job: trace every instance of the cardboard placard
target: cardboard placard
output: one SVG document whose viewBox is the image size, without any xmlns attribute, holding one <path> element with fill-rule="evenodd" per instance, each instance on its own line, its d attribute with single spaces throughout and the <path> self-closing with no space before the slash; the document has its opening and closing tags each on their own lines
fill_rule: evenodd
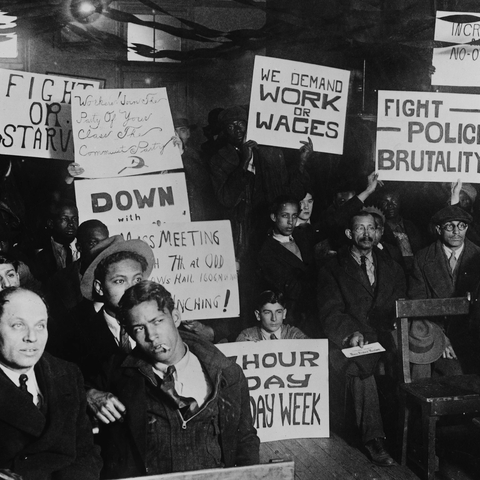
<svg viewBox="0 0 480 480">
<path fill-rule="evenodd" d="M 251 408 L 254 424 L 257 429 L 259 438 L 263 442 L 295 438 L 321 438 L 329 436 L 328 341 L 327 339 L 316 339 L 314 340 L 285 340 L 225 343 L 215 345 L 228 357 L 232 357 L 243 369 L 249 385 Z"/>
<path fill-rule="evenodd" d="M 248 123 L 247 138 L 260 144 L 298 149 L 302 146 L 300 141 L 307 141 L 309 136 L 313 143 L 315 151 L 338 154 L 343 154 L 344 134 L 350 71 L 268 57 L 256 56 L 253 74 Z"/>
<path fill-rule="evenodd" d="M 478 95 L 425 92 L 378 91 L 378 104 L 376 152 L 376 170 L 381 180 L 407 181 L 454 182 L 460 179 L 465 182 L 480 183 L 480 125 L 478 121 L 478 115 L 480 111 L 480 99 Z"/>
<path fill-rule="evenodd" d="M 239 294 L 234 250 L 230 221 L 223 220 L 206 222 L 174 223 L 164 224 L 160 227 L 156 225 L 118 225 L 109 227 L 110 234 L 122 234 L 125 239 L 143 239 L 152 249 L 155 256 L 155 265 L 150 279 L 162 284 L 172 295 L 183 320 L 198 320 L 235 317 L 239 315 Z"/>
<path fill-rule="evenodd" d="M 443 42 L 445 46 L 434 48 L 432 62 L 435 70 L 432 76 L 432 85 L 478 87 L 478 79 L 480 75 L 480 14 L 476 12 L 455 12 L 437 11 L 436 16 L 434 40 L 438 42 Z"/>
<path fill-rule="evenodd" d="M 126 178 L 92 179 L 76 180 L 74 182 L 77 205 L 81 222 L 91 219 L 97 219 L 109 226 L 154 223 L 159 225 L 163 222 L 174 221 L 190 221 L 190 214 L 184 173 L 144 175 Z"/>
<path fill-rule="evenodd" d="M 98 81 L 32 73 L 10 70 L 0 69 L 0 154 L 5 155 L 58 159 L 72 161 L 74 157 L 73 152 L 73 141 L 71 119 L 71 103 L 73 90 L 91 92 L 99 88 L 100 82 Z"/>
<path fill-rule="evenodd" d="M 72 117 L 75 148 L 75 160 L 85 170 L 81 177 L 92 178 L 101 178 L 138 175 L 174 169 L 183 168 L 180 152 L 172 139 L 175 134 L 166 88 L 156 88 L 154 89 L 109 89 L 96 92 L 75 92 L 72 99 Z"/>
</svg>

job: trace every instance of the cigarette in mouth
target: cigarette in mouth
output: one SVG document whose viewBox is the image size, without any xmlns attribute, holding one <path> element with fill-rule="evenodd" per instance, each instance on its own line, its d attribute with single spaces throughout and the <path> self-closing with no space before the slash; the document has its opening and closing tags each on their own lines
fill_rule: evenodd
<svg viewBox="0 0 480 480">
<path fill-rule="evenodd" d="M 171 350 L 171 349 L 168 345 L 164 344 L 159 345 L 167 352 Z"/>
</svg>

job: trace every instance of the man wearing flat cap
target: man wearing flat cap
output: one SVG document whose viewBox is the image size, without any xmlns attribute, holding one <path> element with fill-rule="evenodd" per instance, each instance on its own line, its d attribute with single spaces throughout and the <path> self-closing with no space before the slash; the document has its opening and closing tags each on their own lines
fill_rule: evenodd
<svg viewBox="0 0 480 480">
<path fill-rule="evenodd" d="M 471 215 L 457 205 L 450 205 L 437 212 L 432 218 L 432 223 L 435 227 L 437 238 L 435 242 L 418 252 L 414 258 L 414 266 L 409 281 L 408 297 L 412 299 L 439 298 L 444 298 L 464 296 L 474 291 L 480 279 L 480 248 L 466 238 L 467 231 L 472 221 Z M 443 329 L 446 336 L 446 345 L 443 356 L 447 361 L 436 362 L 435 367 L 438 373 L 453 374 L 461 371 L 457 362 L 453 362 L 457 357 L 464 372 L 470 371 L 469 338 L 468 325 L 466 320 L 461 319 L 450 322 L 446 319 L 439 319 L 438 323 Z M 419 376 L 429 376 L 430 372 L 426 371 Z"/>
<path fill-rule="evenodd" d="M 298 161 L 292 171 L 288 173 L 282 149 L 274 147 L 260 146 L 253 140 L 246 141 L 248 112 L 240 105 L 224 109 L 219 115 L 218 120 L 224 131 L 224 142 L 210 160 L 210 165 L 215 193 L 219 202 L 226 209 L 228 217 L 232 223 L 235 251 L 238 261 L 242 259 L 253 243 L 259 248 L 269 226 L 269 205 L 278 196 L 284 194 L 292 195 L 300 200 L 304 197 L 308 183 L 308 175 L 305 169 L 306 162 L 314 149 L 311 141 L 303 142 Z"/>
</svg>

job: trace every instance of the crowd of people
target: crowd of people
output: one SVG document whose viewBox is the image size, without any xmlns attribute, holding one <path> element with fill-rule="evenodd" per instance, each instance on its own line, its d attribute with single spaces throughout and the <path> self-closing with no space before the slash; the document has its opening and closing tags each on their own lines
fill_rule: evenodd
<svg viewBox="0 0 480 480">
<path fill-rule="evenodd" d="M 156 259 L 147 243 L 111 235 L 106 225 L 94 219 L 79 222 L 72 183 L 80 168 L 75 164 L 58 168 L 39 200 L 34 189 L 26 190 L 30 167 L 22 159 L 4 159 L 0 189 L 0 427 L 0 478 L 23 480 L 121 478 L 182 471 L 257 464 L 259 460 L 259 440 L 252 421 L 247 382 L 241 369 L 213 345 L 219 342 L 317 338 L 328 338 L 332 407 L 348 394 L 363 450 L 374 464 L 385 467 L 395 464 L 385 443 L 386 434 L 381 412 L 380 376 L 395 381 L 395 301 L 400 298 L 446 298 L 471 294 L 475 302 L 480 288 L 480 237 L 477 233 L 476 187 L 459 181 L 447 186 L 428 223 L 402 209 L 406 190 L 395 184 L 384 185 L 373 172 L 361 179 L 359 189 L 340 176 L 332 187 L 331 204 L 316 206 L 320 187 L 315 181 L 313 162 L 318 161 L 310 138 L 300 143 L 297 153 L 246 141 L 248 114 L 243 106 L 212 110 L 205 133 L 207 140 L 198 151 L 189 145 L 193 125 L 186 118 L 174 118 L 178 146 L 182 155 L 192 222 L 225 219 L 231 222 L 240 293 L 240 318 L 183 322 L 169 291 L 149 279 Z M 413 320 L 410 335 L 419 349 L 411 366 L 413 378 L 480 372 L 477 344 L 480 335 L 475 305 L 471 316 L 453 324 L 446 317 L 434 322 Z M 347 359 L 341 350 L 379 341 L 386 351 Z"/>
</svg>

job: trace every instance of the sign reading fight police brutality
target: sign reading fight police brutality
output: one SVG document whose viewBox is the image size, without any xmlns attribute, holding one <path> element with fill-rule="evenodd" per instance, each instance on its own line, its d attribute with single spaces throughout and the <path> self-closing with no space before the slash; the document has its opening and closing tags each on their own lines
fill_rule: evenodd
<svg viewBox="0 0 480 480">
<path fill-rule="evenodd" d="M 259 144 L 297 149 L 301 147 L 300 141 L 306 141 L 310 136 L 315 151 L 337 154 L 343 154 L 344 133 L 350 72 L 328 67 L 256 55 L 253 75 L 247 132 L 247 139 L 255 141 Z"/>
<path fill-rule="evenodd" d="M 466 12 L 453 12 L 437 11 L 435 27 L 435 41 L 443 43 L 441 47 L 433 49 L 433 56 L 432 63 L 435 68 L 432 78 L 432 85 L 465 86 L 478 86 L 480 74 L 480 13 Z"/>
<path fill-rule="evenodd" d="M 329 436 L 328 347 L 328 340 L 322 339 L 308 340 L 285 340 L 225 343 L 215 345 L 228 357 L 232 357 L 243 370 L 248 382 L 252 417 L 261 442 L 298 438 L 320 438 Z"/>
<path fill-rule="evenodd" d="M 109 226 L 137 224 L 159 224 L 166 221 L 190 221 L 189 206 L 184 173 L 172 173 L 135 176 L 126 178 L 93 179 L 75 180 L 74 184 L 77 205 L 81 222 L 91 219 L 97 219 Z"/>
<path fill-rule="evenodd" d="M 480 96 L 475 95 L 427 92 L 379 91 L 378 99 L 376 153 L 376 169 L 380 180 L 450 182 L 460 179 L 466 182 L 480 183 L 480 126 L 478 114 L 480 110 Z"/>
<path fill-rule="evenodd" d="M 172 140 L 175 134 L 166 88 L 157 88 L 153 89 L 112 89 L 95 92 L 75 91 L 72 100 L 72 116 L 75 151 L 75 160 L 85 170 L 81 177 L 94 178 L 129 176 L 156 172 L 183 167 L 179 150 Z"/>
<path fill-rule="evenodd" d="M 180 311 L 183 320 L 239 317 L 239 297 L 234 249 L 230 221 L 219 221 L 163 224 L 159 227 L 155 225 L 134 225 L 118 224 L 109 228 L 111 234 L 122 234 L 125 240 L 142 239 L 152 248 L 156 260 L 150 279 L 162 284 L 173 296 L 176 308 Z"/>
<path fill-rule="evenodd" d="M 74 88 L 80 91 L 92 92 L 99 88 L 100 82 L 52 75 L 47 75 L 0 69 L 0 154 L 27 157 L 49 158 L 73 161 L 73 142 L 71 120 L 71 108 L 72 92 Z"/>
</svg>

